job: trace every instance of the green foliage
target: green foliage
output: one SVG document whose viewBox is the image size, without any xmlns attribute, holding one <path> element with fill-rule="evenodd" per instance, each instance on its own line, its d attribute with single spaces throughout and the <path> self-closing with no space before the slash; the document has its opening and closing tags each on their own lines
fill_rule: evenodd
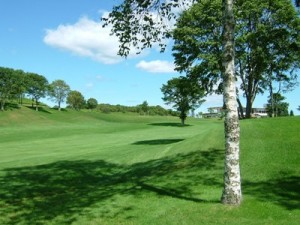
<svg viewBox="0 0 300 225">
<path fill-rule="evenodd" d="M 83 108 L 85 104 L 85 100 L 83 96 L 79 91 L 73 90 L 68 93 L 67 99 L 67 103 L 69 106 L 70 107 L 76 110 L 79 110 Z"/>
<path fill-rule="evenodd" d="M 235 32 L 236 74 L 239 78 L 241 82 L 240 88 L 247 100 L 246 107 L 246 117 L 250 117 L 253 103 L 257 94 L 272 89 L 275 83 L 280 82 L 282 87 L 284 85 L 286 90 L 292 90 L 295 86 L 296 77 L 295 68 L 299 68 L 300 36 L 299 32 L 300 26 L 300 20 L 298 15 L 290 0 L 277 0 L 272 2 L 257 0 L 242 0 L 240 1 L 235 1 L 235 17 L 236 23 Z M 207 92 L 222 92 L 222 77 L 224 77 L 222 66 L 222 35 L 223 29 L 221 0 L 205 0 L 199 2 L 183 13 L 177 21 L 177 27 L 172 34 L 175 40 L 173 49 L 176 67 L 179 72 L 185 71 L 190 76 L 198 79 L 199 83 L 206 87 Z"/>
<path fill-rule="evenodd" d="M 283 102 L 284 99 L 285 101 L 285 97 L 283 96 L 279 93 L 274 93 L 271 97 L 270 95 L 267 106 L 267 111 L 270 117 L 274 117 L 287 116 L 289 115 L 288 110 L 289 105 L 287 102 Z"/>
<path fill-rule="evenodd" d="M 49 86 L 47 79 L 43 76 L 38 74 L 32 73 L 27 73 L 26 76 L 26 86 L 27 90 L 25 91 L 33 98 L 31 99 L 35 101 L 36 111 L 38 111 L 39 99 L 45 97 L 47 93 Z"/>
<path fill-rule="evenodd" d="M 140 105 L 138 107 L 141 114 L 148 114 L 149 112 L 149 106 L 147 101 L 145 101 Z"/>
<path fill-rule="evenodd" d="M 204 94 L 204 90 L 196 83 L 192 81 L 185 77 L 180 77 L 178 78 L 174 78 L 170 80 L 166 84 L 162 86 L 161 90 L 164 96 L 162 99 L 168 104 L 173 105 L 171 106 L 180 112 L 180 118 L 183 125 L 189 110 L 194 110 L 199 107 L 205 101 L 203 100 Z"/>
<path fill-rule="evenodd" d="M 223 141 L 223 121 L 189 119 L 189 126 L 181 127 L 175 117 L 147 117 L 134 114 L 113 113 L 109 114 L 69 110 L 61 112 L 50 109 L 46 112 L 35 112 L 25 107 L 20 110 L 2 112 L 0 120 L 1 132 L 0 140 L 1 146 L 6 151 L 0 151 L 0 224 L 99 224 L 103 225 L 120 224 L 142 225 L 165 224 L 184 224 L 188 225 L 201 224 L 217 225 L 224 224 L 298 225 L 300 219 L 299 202 L 300 157 L 298 153 L 300 144 L 299 135 L 300 124 L 299 117 L 292 117 L 268 119 L 246 120 L 241 121 L 241 167 L 243 175 L 243 202 L 240 207 L 225 207 L 218 202 L 222 186 L 224 150 Z"/>
<path fill-rule="evenodd" d="M 116 105 L 106 104 L 101 103 L 101 104 L 98 105 L 97 109 L 102 112 L 107 113 L 119 112 L 126 113 L 126 112 L 131 113 L 140 113 L 141 107 L 141 105 L 133 106 Z M 178 116 L 178 113 L 171 110 L 164 109 L 164 108 L 158 105 L 156 106 L 148 106 L 148 114 L 151 115 L 170 116 Z"/>
<path fill-rule="evenodd" d="M 220 0 L 206 0 L 194 5 L 180 16 L 176 23 L 177 27 L 173 32 L 174 43 L 173 50 L 173 55 L 175 60 L 176 68 L 179 72 L 187 72 L 190 77 L 196 78 L 201 85 L 206 88 L 206 92 L 215 92 L 220 93 L 222 89 L 222 83 L 219 82 L 221 78 L 222 64 L 222 32 L 223 28 L 222 15 L 222 4 Z"/>
<path fill-rule="evenodd" d="M 26 89 L 25 84 L 25 73 L 21 70 L 15 70 L 10 68 L 0 67 L 0 108 L 3 112 L 5 104 L 5 103 L 14 98 L 21 97 L 23 93 L 24 93 Z"/>
<path fill-rule="evenodd" d="M 66 99 L 70 91 L 70 86 L 65 83 L 65 81 L 61 80 L 55 80 L 50 84 L 48 94 L 52 100 L 58 104 L 58 109 L 60 112 L 61 108 L 61 103 L 63 103 Z"/>
<path fill-rule="evenodd" d="M 89 98 L 86 103 L 87 103 L 87 108 L 92 110 L 93 109 L 97 108 L 98 104 L 97 100 L 94 98 Z"/>
<path fill-rule="evenodd" d="M 104 26 L 112 25 L 112 31 L 119 39 L 120 44 L 119 55 L 126 57 L 134 48 L 139 54 L 142 49 L 152 47 L 153 43 L 158 43 L 161 48 L 161 51 L 164 51 L 166 46 L 164 40 L 170 37 L 170 32 L 172 27 L 168 21 L 177 18 L 173 10 L 178 7 L 185 8 L 191 1 L 181 1 L 175 0 L 167 1 L 149 0 L 145 1 L 135 0 L 124 0 L 120 5 L 114 6 L 108 17 L 101 19 L 105 22 Z"/>
<path fill-rule="evenodd" d="M 294 116 L 294 114 L 293 110 L 291 110 L 289 115 L 292 116 Z"/>
</svg>

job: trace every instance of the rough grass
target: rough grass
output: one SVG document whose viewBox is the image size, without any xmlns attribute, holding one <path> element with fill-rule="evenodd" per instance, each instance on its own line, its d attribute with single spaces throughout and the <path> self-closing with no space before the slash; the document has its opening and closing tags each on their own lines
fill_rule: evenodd
<svg viewBox="0 0 300 225">
<path fill-rule="evenodd" d="M 1 142 L 0 159 L 0 224 L 151 224 L 273 224 L 300 224 L 300 179 L 299 158 L 300 142 L 299 137 L 300 117 L 272 119 L 262 119 L 241 121 L 241 164 L 243 183 L 243 204 L 239 207 L 228 207 L 219 203 L 222 187 L 224 149 L 223 144 L 223 122 L 218 120 L 203 120 L 187 119 L 188 126 L 181 127 L 178 118 L 137 116 L 136 114 L 104 114 L 93 112 L 57 111 L 46 108 L 39 112 L 26 108 L 0 113 Z"/>
</svg>

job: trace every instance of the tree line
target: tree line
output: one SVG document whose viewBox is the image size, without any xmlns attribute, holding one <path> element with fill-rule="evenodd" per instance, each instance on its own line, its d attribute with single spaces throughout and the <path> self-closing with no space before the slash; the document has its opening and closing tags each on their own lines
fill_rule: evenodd
<svg viewBox="0 0 300 225">
<path fill-rule="evenodd" d="M 26 72 L 22 70 L 17 70 L 10 68 L 0 67 L 0 110 L 4 112 L 6 104 L 16 99 L 19 104 L 23 104 L 23 100 L 25 96 L 30 98 L 32 101 L 32 105 L 38 112 L 40 103 L 40 99 L 47 97 L 56 104 L 55 106 L 60 112 L 61 108 L 61 104 L 65 102 L 67 103 L 67 107 L 75 110 L 88 109 L 96 109 L 102 112 L 108 113 L 113 112 L 131 112 L 138 113 L 142 115 L 166 115 L 177 116 L 180 114 L 172 110 L 168 110 L 158 105 L 156 106 L 151 106 L 145 101 L 141 104 L 134 106 L 115 105 L 100 103 L 94 98 L 85 99 L 81 92 L 75 90 L 71 90 L 70 86 L 64 81 L 59 79 L 49 83 L 45 77 L 36 73 Z"/>
<path fill-rule="evenodd" d="M 0 67 L 0 107 L 2 111 L 5 109 L 5 104 L 14 99 L 17 99 L 19 104 L 22 104 L 25 96 L 26 96 L 32 99 L 32 106 L 36 105 L 35 106 L 37 112 L 39 109 L 40 99 L 48 96 L 51 100 L 58 104 L 59 111 L 61 109 L 61 105 L 66 99 L 73 107 L 71 96 L 74 91 L 71 91 L 70 87 L 62 80 L 56 80 L 51 83 L 42 75 L 35 73 L 29 72 L 25 72 L 19 69 L 17 70 L 10 68 Z"/>
</svg>

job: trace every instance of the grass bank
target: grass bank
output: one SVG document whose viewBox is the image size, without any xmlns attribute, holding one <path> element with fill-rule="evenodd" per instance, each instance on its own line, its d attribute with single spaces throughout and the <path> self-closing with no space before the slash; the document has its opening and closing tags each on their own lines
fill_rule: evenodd
<svg viewBox="0 0 300 225">
<path fill-rule="evenodd" d="M 243 184 L 243 204 L 239 207 L 227 207 L 219 203 L 222 190 L 224 148 L 223 122 L 218 120 L 204 120 L 188 119 L 187 126 L 181 127 L 178 118 L 138 116 L 134 114 L 105 114 L 93 112 L 57 111 L 49 109 L 37 112 L 28 108 L 0 113 L 1 142 L 0 161 L 0 224 L 152 224 L 287 224 L 298 224 L 300 220 L 300 196 L 299 141 L 300 117 L 272 119 L 241 120 L 241 164 Z"/>
</svg>

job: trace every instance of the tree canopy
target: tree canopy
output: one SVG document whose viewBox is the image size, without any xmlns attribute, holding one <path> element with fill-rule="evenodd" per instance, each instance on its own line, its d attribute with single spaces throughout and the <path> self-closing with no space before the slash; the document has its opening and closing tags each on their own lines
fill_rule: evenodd
<svg viewBox="0 0 300 225">
<path fill-rule="evenodd" d="M 98 104 L 98 101 L 94 98 L 89 98 L 87 101 L 87 108 L 92 110 L 93 109 L 97 108 Z"/>
<path fill-rule="evenodd" d="M 162 86 L 161 90 L 164 96 L 162 99 L 168 104 L 170 105 L 180 113 L 179 117 L 180 117 L 182 125 L 184 125 L 184 122 L 187 117 L 187 115 L 190 110 L 194 110 L 199 107 L 204 101 L 203 99 L 204 95 L 204 91 L 196 82 L 191 82 L 188 78 L 184 77 L 180 77 L 178 78 L 174 78 L 170 80 Z"/>
<path fill-rule="evenodd" d="M 270 95 L 267 106 L 267 111 L 270 117 L 271 116 L 277 117 L 288 116 L 289 114 L 288 109 L 289 105 L 286 101 L 285 103 L 284 101 L 286 98 L 279 93 L 274 93 L 272 97 Z"/>
<path fill-rule="evenodd" d="M 26 76 L 26 80 L 27 92 L 32 98 L 35 101 L 36 111 L 38 111 L 39 99 L 45 97 L 47 93 L 48 89 L 48 81 L 44 76 L 34 73 L 28 73 Z"/>
<path fill-rule="evenodd" d="M 60 112 L 61 108 L 61 103 L 63 103 L 66 99 L 70 91 L 70 87 L 65 81 L 61 80 L 55 80 L 49 85 L 49 89 L 48 94 L 52 100 L 58 104 L 58 109 Z"/>
<path fill-rule="evenodd" d="M 300 31 L 300 20 L 295 9 L 289 0 L 264 1 L 256 0 L 244 0 L 242 1 L 235 1 L 235 17 L 236 21 L 235 36 L 235 52 L 236 56 L 235 67 L 237 79 L 243 94 L 246 99 L 246 116 L 250 118 L 252 109 L 252 105 L 257 94 L 272 89 L 276 82 L 284 82 L 289 89 L 295 84 L 296 77 L 295 72 L 299 67 Z M 176 69 L 181 72 L 185 71 L 191 77 L 198 78 L 199 82 L 206 87 L 207 92 L 215 92 L 220 93 L 222 90 L 222 78 L 224 74 L 222 62 L 223 53 L 222 44 L 223 40 L 222 35 L 223 29 L 221 0 L 203 0 L 195 4 L 181 15 L 177 22 L 177 28 L 174 30 L 173 35 L 175 42 L 173 49 L 173 54 L 175 59 Z"/>
<path fill-rule="evenodd" d="M 79 110 L 83 108 L 85 104 L 85 100 L 83 94 L 82 96 L 81 92 L 74 90 L 73 90 L 69 92 L 67 98 L 67 103 L 69 106 L 70 107 L 76 110 Z"/>
</svg>

